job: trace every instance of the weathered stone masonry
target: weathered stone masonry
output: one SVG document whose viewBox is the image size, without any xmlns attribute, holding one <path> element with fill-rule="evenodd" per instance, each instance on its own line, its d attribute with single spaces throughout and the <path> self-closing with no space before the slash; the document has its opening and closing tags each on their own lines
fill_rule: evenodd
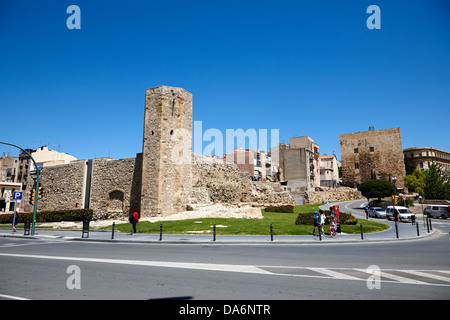
<svg viewBox="0 0 450 320">
<path fill-rule="evenodd" d="M 184 89 L 162 86 L 146 90 L 143 145 L 143 150 L 134 158 L 115 160 L 108 158 L 74 161 L 69 164 L 43 168 L 41 175 L 41 185 L 46 188 L 46 196 L 38 202 L 38 210 L 58 210 L 78 208 L 92 208 L 94 212 L 94 219 L 117 218 L 125 219 L 135 210 L 141 213 L 141 217 L 145 217 L 174 214 L 187 209 L 189 204 L 218 203 L 239 206 L 244 204 L 260 207 L 276 204 L 294 204 L 294 200 L 288 192 L 283 192 L 278 184 L 260 183 L 252 182 L 249 175 L 241 173 L 235 165 L 207 157 L 192 154 L 192 95 Z M 31 211 L 32 207 L 26 202 L 23 211 Z"/>
</svg>

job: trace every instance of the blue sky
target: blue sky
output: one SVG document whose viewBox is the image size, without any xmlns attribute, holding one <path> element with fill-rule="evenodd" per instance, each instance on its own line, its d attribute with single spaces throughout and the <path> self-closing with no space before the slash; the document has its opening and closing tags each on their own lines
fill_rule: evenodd
<svg viewBox="0 0 450 320">
<path fill-rule="evenodd" d="M 450 6 L 447 0 L 397 1 L 365 0 L 345 1 L 214 1 L 94 1 L 74 0 L 42 1 L 0 0 L 0 140 L 29 148 L 45 145 L 82 159 L 109 156 L 115 158 L 133 157 L 142 150 L 142 141 L 145 89 L 162 85 L 183 87 L 194 95 L 194 120 L 203 122 L 203 129 L 216 128 L 225 133 L 225 129 L 280 129 L 280 141 L 288 141 L 291 136 L 310 135 L 319 145 L 321 154 L 335 152 L 340 159 L 339 134 L 363 131 L 374 125 L 376 129 L 400 127 L 404 147 L 429 146 L 450 151 L 449 127 L 450 105 Z M 367 7 L 374 4 L 381 8 L 381 30 L 370 30 L 366 27 Z M 81 30 L 68 30 L 66 8 L 73 3 L 81 8 Z M 0 145 L 0 152 L 19 154 L 13 148 Z"/>
</svg>

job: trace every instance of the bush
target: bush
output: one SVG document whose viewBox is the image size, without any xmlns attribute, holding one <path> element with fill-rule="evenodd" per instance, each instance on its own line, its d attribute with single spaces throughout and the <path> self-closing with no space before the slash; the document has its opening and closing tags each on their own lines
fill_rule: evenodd
<svg viewBox="0 0 450 320">
<path fill-rule="evenodd" d="M 313 225 L 314 221 L 314 213 L 300 213 L 297 218 L 295 222 L 296 225 Z M 356 225 L 358 221 L 353 215 L 346 213 L 341 213 L 343 212 L 340 213 L 341 225 Z M 328 224 L 329 222 L 330 211 L 324 211 L 326 218 L 326 219 L 325 223 Z"/>
<path fill-rule="evenodd" d="M 286 205 L 282 206 L 274 206 L 266 207 L 265 210 L 267 212 L 271 212 L 288 213 L 294 213 L 294 206 L 292 205 Z"/>
<path fill-rule="evenodd" d="M 46 211 L 36 212 L 36 222 L 52 222 L 71 221 L 75 221 L 92 220 L 93 216 L 93 209 L 76 209 L 72 210 Z M 19 222 L 22 223 L 28 220 L 31 222 L 33 218 L 33 213 L 32 212 L 28 213 L 19 213 Z M 0 216 L 0 223 L 12 223 L 12 218 L 13 214 L 4 214 Z"/>
</svg>

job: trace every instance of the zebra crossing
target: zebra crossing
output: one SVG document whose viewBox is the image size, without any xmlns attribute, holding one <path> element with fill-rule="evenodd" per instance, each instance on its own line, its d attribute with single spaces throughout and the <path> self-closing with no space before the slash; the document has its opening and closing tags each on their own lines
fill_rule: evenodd
<svg viewBox="0 0 450 320">
<path fill-rule="evenodd" d="M 399 284 L 426 285 L 439 286 L 450 286 L 450 270 L 410 270 L 388 269 L 380 269 L 378 273 L 374 273 L 373 270 L 357 268 L 326 268 L 304 267 L 288 267 L 266 266 L 257 267 L 269 272 L 274 275 L 278 275 L 302 277 L 322 278 L 326 279 L 364 281 L 368 281 L 369 278 L 373 279 L 374 274 L 380 282 Z"/>
</svg>

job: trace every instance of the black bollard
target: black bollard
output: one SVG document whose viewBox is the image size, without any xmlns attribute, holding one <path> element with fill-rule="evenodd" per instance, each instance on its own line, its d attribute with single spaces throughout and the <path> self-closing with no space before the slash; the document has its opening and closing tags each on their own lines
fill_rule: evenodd
<svg viewBox="0 0 450 320">
<path fill-rule="evenodd" d="M 213 241 L 216 241 L 216 226 L 214 223 L 213 228 Z"/>
<path fill-rule="evenodd" d="M 321 228 L 319 224 L 319 240 L 322 241 Z"/>
<path fill-rule="evenodd" d="M 360 223 L 360 227 L 361 239 L 362 241 L 364 239 L 363 232 L 363 225 L 364 224 Z"/>
<path fill-rule="evenodd" d="M 115 222 L 113 222 L 112 226 L 112 230 L 111 239 L 114 239 L 115 226 Z"/>
<path fill-rule="evenodd" d="M 420 236 L 419 229 L 419 225 L 420 224 L 416 223 L 417 232 L 417 236 Z"/>
<path fill-rule="evenodd" d="M 159 241 L 162 241 L 163 225 L 161 222 L 160 227 L 160 236 Z"/>
<path fill-rule="evenodd" d="M 427 216 L 426 221 L 427 229 L 427 233 L 431 232 L 430 231 L 429 224 L 428 218 L 429 219 Z"/>
<path fill-rule="evenodd" d="M 431 230 L 433 230 L 432 225 L 431 218 L 429 218 L 430 231 Z"/>
<path fill-rule="evenodd" d="M 24 235 L 30 235 L 30 225 L 31 225 L 29 220 L 26 220 L 24 224 Z"/>
<path fill-rule="evenodd" d="M 271 241 L 273 241 L 273 226 L 274 225 L 270 224 L 270 231 L 271 237 Z"/>
<path fill-rule="evenodd" d="M 399 223 L 395 222 L 396 237 L 398 239 L 399 238 L 398 229 L 398 224 Z"/>
<path fill-rule="evenodd" d="M 89 238 L 89 222 L 91 221 L 87 220 L 84 220 L 83 223 L 82 238 Z"/>
</svg>

